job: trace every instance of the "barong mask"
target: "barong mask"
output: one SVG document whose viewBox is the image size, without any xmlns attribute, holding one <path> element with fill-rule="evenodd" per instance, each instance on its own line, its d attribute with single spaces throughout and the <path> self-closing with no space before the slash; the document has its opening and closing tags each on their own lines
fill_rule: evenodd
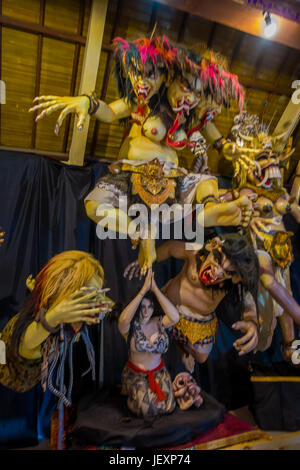
<svg viewBox="0 0 300 470">
<path fill-rule="evenodd" d="M 194 404 L 197 408 L 201 406 L 203 399 L 200 394 L 201 389 L 197 384 L 193 377 L 187 372 L 180 372 L 175 378 L 173 382 L 173 387 L 175 398 L 181 410 L 185 410 L 189 409 Z"/>
<path fill-rule="evenodd" d="M 260 122 L 258 116 L 244 112 L 234 117 L 234 125 L 231 130 L 234 141 L 234 143 L 225 144 L 223 152 L 226 159 L 232 161 L 234 171 L 233 186 L 238 189 L 247 183 L 262 189 L 277 189 L 282 187 L 282 177 L 281 168 L 285 167 L 288 163 L 289 158 L 294 151 L 291 147 L 293 141 L 289 138 L 286 144 L 284 141 L 285 133 L 275 136 L 269 135 L 269 130 L 267 125 Z"/>
</svg>

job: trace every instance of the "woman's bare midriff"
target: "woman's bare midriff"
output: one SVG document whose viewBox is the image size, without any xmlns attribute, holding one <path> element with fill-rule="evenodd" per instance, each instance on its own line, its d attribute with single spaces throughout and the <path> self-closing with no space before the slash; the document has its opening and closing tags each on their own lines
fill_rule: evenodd
<svg viewBox="0 0 300 470">
<path fill-rule="evenodd" d="M 131 349 L 129 356 L 130 361 L 134 363 L 135 365 L 141 369 L 146 370 L 151 370 L 155 368 L 160 364 L 161 360 L 161 354 L 157 354 L 149 352 L 142 352 L 132 351 Z"/>
</svg>

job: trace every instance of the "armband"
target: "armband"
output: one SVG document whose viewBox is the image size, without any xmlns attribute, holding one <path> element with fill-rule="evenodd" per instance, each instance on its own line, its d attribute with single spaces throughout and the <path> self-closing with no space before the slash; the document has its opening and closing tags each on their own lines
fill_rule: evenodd
<svg viewBox="0 0 300 470">
<path fill-rule="evenodd" d="M 96 92 L 94 91 L 88 94 L 83 94 L 80 96 L 86 96 L 89 100 L 89 105 L 88 114 L 91 115 L 95 114 L 97 111 L 100 105 L 100 101 L 97 99 Z"/>
<path fill-rule="evenodd" d="M 210 202 L 214 203 L 218 203 L 220 202 L 215 196 L 211 194 L 212 195 L 208 195 L 204 197 L 197 203 L 202 204 L 204 205 L 204 208 L 206 204 Z"/>
<path fill-rule="evenodd" d="M 44 329 L 53 334 L 58 332 L 60 328 L 60 326 L 54 327 L 50 326 L 45 317 L 45 309 L 43 308 L 41 308 L 37 314 L 35 320 L 35 321 L 40 322 Z"/>
<path fill-rule="evenodd" d="M 228 142 L 227 141 L 224 137 L 222 137 L 218 139 L 214 142 L 213 147 L 219 152 L 223 149 L 224 145 Z"/>
</svg>

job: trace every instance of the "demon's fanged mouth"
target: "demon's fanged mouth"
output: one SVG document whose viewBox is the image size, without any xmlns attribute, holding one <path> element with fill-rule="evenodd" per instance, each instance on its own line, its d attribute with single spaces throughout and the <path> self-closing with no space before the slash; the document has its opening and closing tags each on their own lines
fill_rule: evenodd
<svg viewBox="0 0 300 470">
<path fill-rule="evenodd" d="M 271 164 L 271 165 L 262 170 L 262 174 L 259 178 L 259 182 L 257 185 L 261 187 L 268 188 L 272 187 L 272 181 L 274 180 L 278 180 L 280 184 L 281 174 L 280 170 L 278 166 L 279 165 Z"/>
<path fill-rule="evenodd" d="M 190 111 L 190 110 L 197 106 L 198 102 L 198 101 L 193 102 L 195 103 L 191 103 L 187 102 L 183 97 L 182 99 L 177 101 L 177 106 L 172 108 L 175 113 L 184 112 L 186 112 L 188 115 Z"/>
<path fill-rule="evenodd" d="M 219 276 L 216 276 L 214 271 L 212 267 L 211 266 L 207 266 L 200 274 L 200 279 L 203 284 L 208 285 L 215 283 L 220 280 L 223 279 Z"/>
<path fill-rule="evenodd" d="M 145 99 L 147 98 L 150 92 L 151 88 L 148 86 L 144 87 L 139 87 L 137 88 L 137 92 L 138 98 Z"/>
</svg>

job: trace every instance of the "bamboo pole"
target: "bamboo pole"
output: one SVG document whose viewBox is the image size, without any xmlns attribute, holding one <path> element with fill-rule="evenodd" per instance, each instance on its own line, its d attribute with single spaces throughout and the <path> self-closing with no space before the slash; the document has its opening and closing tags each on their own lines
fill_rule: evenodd
<svg viewBox="0 0 300 470">
<path fill-rule="evenodd" d="M 93 0 L 90 18 L 85 51 L 80 85 L 79 90 L 79 94 L 88 93 L 94 90 L 95 88 L 99 63 L 107 9 L 108 4 L 108 0 Z M 77 118 L 75 118 L 73 133 L 69 156 L 69 164 L 82 166 L 84 161 L 84 156 L 87 140 L 90 116 L 87 116 L 86 121 L 81 132 L 76 129 Z"/>
</svg>

